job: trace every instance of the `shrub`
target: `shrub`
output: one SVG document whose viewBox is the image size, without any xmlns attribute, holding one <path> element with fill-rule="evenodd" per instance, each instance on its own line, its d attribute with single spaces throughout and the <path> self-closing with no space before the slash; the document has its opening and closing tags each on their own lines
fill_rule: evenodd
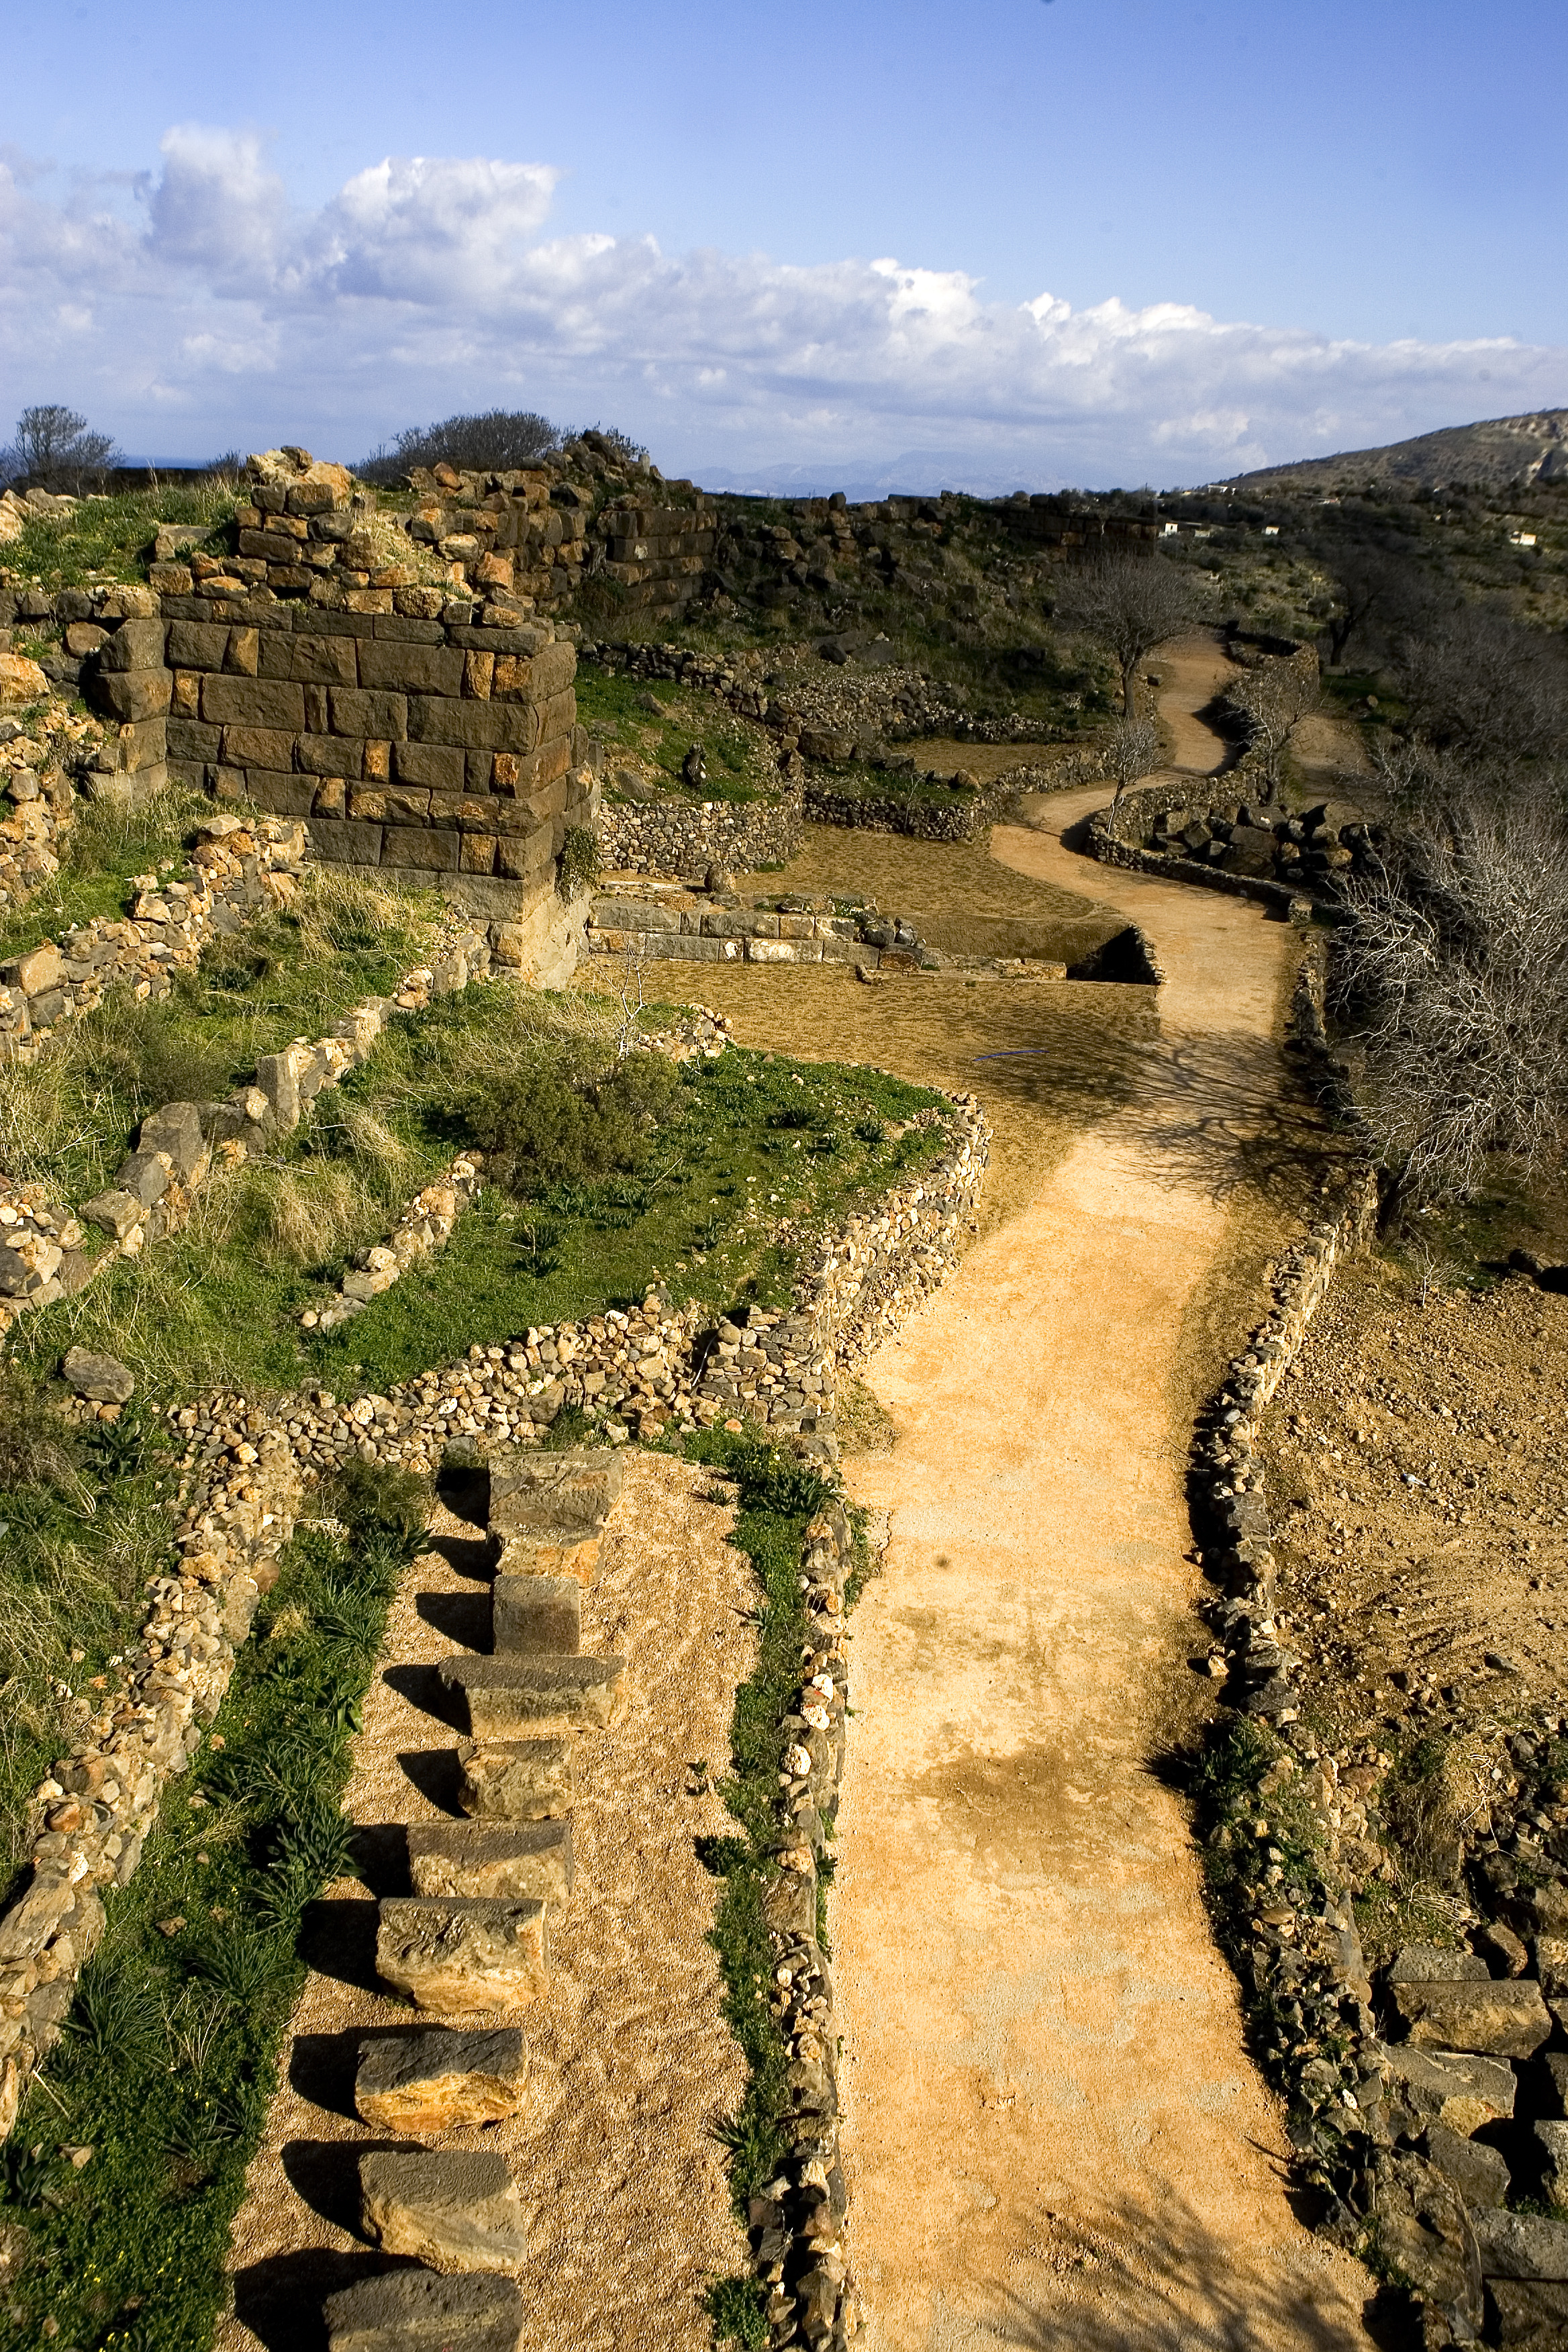
<svg viewBox="0 0 1568 2352">
<path fill-rule="evenodd" d="M 535 465 L 560 447 L 562 431 L 538 412 L 509 412 L 498 408 L 480 414 L 458 414 L 426 426 L 409 428 L 398 434 L 390 447 L 384 444 L 356 469 L 363 478 L 373 483 L 394 483 L 416 467 L 432 467 L 442 461 L 462 470 L 504 471 Z"/>
<path fill-rule="evenodd" d="M 633 1053 L 613 1062 L 579 1060 L 575 1069 L 559 1057 L 540 1056 L 513 1067 L 494 1082 L 477 1081 L 460 1105 L 466 1124 L 500 1181 L 520 1195 L 536 1194 L 559 1182 L 589 1181 L 644 1166 L 655 1128 L 672 1109 L 679 1082 L 673 1066 L 659 1055 Z"/>
<path fill-rule="evenodd" d="M 591 827 L 568 827 L 556 866 L 556 888 L 563 898 L 569 898 L 578 891 L 594 887 L 599 880 L 603 866 L 597 838 Z"/>
</svg>

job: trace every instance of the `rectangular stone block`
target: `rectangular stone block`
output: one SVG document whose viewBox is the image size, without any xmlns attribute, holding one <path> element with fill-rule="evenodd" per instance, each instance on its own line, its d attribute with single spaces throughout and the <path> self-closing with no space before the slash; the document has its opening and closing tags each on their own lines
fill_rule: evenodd
<svg viewBox="0 0 1568 2352">
<path fill-rule="evenodd" d="M 379 866 L 382 857 L 383 828 L 378 824 L 312 818 L 308 827 L 312 853 L 322 860 L 367 866 Z"/>
<path fill-rule="evenodd" d="M 221 730 L 193 719 L 171 717 L 167 723 L 167 752 L 170 757 L 204 761 L 219 760 L 221 746 Z"/>
<path fill-rule="evenodd" d="M 618 1720 L 626 1705 L 625 1659 L 608 1656 L 530 1657 L 454 1658 L 441 1662 L 442 1685 L 466 1706 L 471 1735 L 479 1739 L 506 1738 L 549 1730 L 571 1731 L 608 1727 Z"/>
<path fill-rule="evenodd" d="M 530 1577 L 573 1578 L 584 1589 L 591 1587 L 595 1579 L 601 1539 L 596 1532 L 562 1542 L 531 1534 L 506 1534 L 493 1529 L 491 1538 L 497 1574 L 515 1579 Z"/>
<path fill-rule="evenodd" d="M 413 1896 L 383 1899 L 378 1911 L 377 1969 L 384 1982 L 420 2008 L 454 2014 L 516 2011 L 531 2005 L 546 1990 L 545 1906 L 540 1900 Z"/>
<path fill-rule="evenodd" d="M 429 795 L 430 822 L 438 825 L 444 824 L 458 831 L 498 831 L 497 804 L 492 796 L 436 792 Z"/>
<path fill-rule="evenodd" d="M 1522 2058 L 1531 2056 L 1551 2035 L 1552 2020 L 1537 1983 L 1519 1979 L 1491 1982 L 1455 1981 L 1391 1986 L 1393 2006 L 1407 2026 L 1409 2042 L 1421 2046 L 1475 2052 L 1501 2057 Z"/>
<path fill-rule="evenodd" d="M 376 639 L 411 644 L 440 646 L 447 642 L 445 627 L 439 619 L 418 617 L 416 614 L 396 613 L 375 616 L 373 634 Z"/>
<path fill-rule="evenodd" d="M 555 855 L 555 842 L 552 831 L 547 826 L 531 825 L 526 832 L 500 834 L 496 869 L 503 877 L 525 883 L 547 871 Z"/>
<path fill-rule="evenodd" d="M 528 2255 L 520 2200 L 504 2156 L 495 2151 L 373 2151 L 360 2156 L 361 2222 L 365 2235 L 385 2253 L 412 2258 L 440 2273 L 514 2272 Z"/>
<path fill-rule="evenodd" d="M 433 2027 L 367 2040 L 360 2044 L 355 2086 L 355 2105 L 360 2117 L 374 2127 L 403 2136 L 431 2138 L 457 2127 L 478 2127 L 505 2119 L 518 2110 L 524 2091 L 527 2063 L 520 2029 L 506 2027 L 480 2032 Z"/>
<path fill-rule="evenodd" d="M 498 1575 L 493 1585 L 493 1649 L 498 1654 L 566 1655 L 579 1652 L 582 1584 L 575 1576 L 549 1574 Z"/>
<path fill-rule="evenodd" d="M 331 722 L 333 732 L 394 742 L 404 739 L 408 733 L 408 709 L 406 698 L 401 694 L 335 688 L 331 690 Z"/>
<path fill-rule="evenodd" d="M 216 672 L 223 667 L 229 633 L 227 624 L 174 621 L 167 625 L 167 661 L 171 667 Z"/>
<path fill-rule="evenodd" d="M 493 628 L 460 624 L 453 625 L 447 631 L 451 643 L 465 649 L 485 650 L 496 654 L 534 656 L 554 643 L 552 629 L 546 625 L 523 623 L 513 628 Z M 569 647 L 573 654 L 574 666 L 575 649 Z"/>
<path fill-rule="evenodd" d="M 524 2311 L 521 2292 L 515 2279 L 482 2272 L 447 2277 L 424 2268 L 396 2270 L 365 2278 L 328 2296 L 323 2306 L 330 2352 L 523 2352 Z"/>
<path fill-rule="evenodd" d="M 305 817 L 312 814 L 318 781 L 311 777 L 258 768 L 247 768 L 247 794 L 261 808 L 272 814 Z"/>
<path fill-rule="evenodd" d="M 295 635 L 288 642 L 291 677 L 297 681 L 353 688 L 359 682 L 354 639 L 334 635 Z"/>
<path fill-rule="evenodd" d="M 337 776 L 354 782 L 362 775 L 364 744 L 361 740 L 345 736 L 324 734 L 316 735 L 305 734 L 297 739 L 295 749 L 295 766 L 303 773 Z"/>
<path fill-rule="evenodd" d="M 574 1800 L 574 1745 L 568 1738 L 530 1738 L 515 1741 L 462 1742 L 458 1751 L 461 1778 L 459 1801 L 466 1814 L 479 1821 L 533 1822 L 556 1819 L 570 1812 Z"/>
<path fill-rule="evenodd" d="M 227 724 L 223 727 L 221 758 L 225 764 L 234 767 L 256 767 L 279 772 L 293 772 L 296 738 L 292 732 L 250 725 Z"/>
<path fill-rule="evenodd" d="M 101 672 L 94 684 L 95 703 L 121 721 L 141 721 L 169 710 L 173 691 L 173 675 L 165 668 L 112 673 Z"/>
<path fill-rule="evenodd" d="M 107 673 L 142 671 L 163 667 L 165 662 L 165 625 L 162 619 L 131 618 L 124 620 L 103 645 L 100 656 L 100 669 Z"/>
<path fill-rule="evenodd" d="M 1518 2080 L 1509 2062 L 1451 2050 L 1427 2049 L 1404 2044 L 1380 2047 L 1376 2053 L 1388 2069 L 1391 2101 L 1413 2118 L 1417 2129 L 1424 2121 L 1436 2120 L 1469 2137 L 1484 2124 L 1513 2116 Z"/>
<path fill-rule="evenodd" d="M 380 635 L 360 646 L 358 677 L 363 687 L 395 689 L 400 693 L 456 697 L 462 688 L 464 656 L 458 649 L 441 644 L 423 644 L 389 640 Z"/>
<path fill-rule="evenodd" d="M 571 1819 L 549 1818 L 529 1824 L 487 1824 L 475 1821 L 414 1825 L 406 1831 L 411 1882 L 416 1895 L 535 1898 L 547 1902 L 563 1903 L 574 1881 Z"/>
<path fill-rule="evenodd" d="M 465 751 L 459 747 L 399 741 L 395 747 L 394 772 L 399 782 L 444 792 L 461 793 L 469 789 Z"/>
<path fill-rule="evenodd" d="M 300 731 L 305 722 L 303 688 L 285 681 L 220 675 L 207 675 L 203 678 L 201 716 L 210 723 Z"/>
<path fill-rule="evenodd" d="M 489 877 L 495 870 L 498 845 L 497 836 L 475 832 L 465 832 L 460 835 L 459 872 Z"/>
<path fill-rule="evenodd" d="M 491 1462 L 489 1475 L 489 1521 L 492 1531 L 501 1534 L 530 1534 L 550 1540 L 575 1539 L 602 1528 L 622 1488 L 625 1472 L 623 1454 L 607 1447 L 567 1449 L 557 1453 L 512 1452 Z"/>
<path fill-rule="evenodd" d="M 538 713 L 533 705 L 523 702 L 485 702 L 426 696 L 415 698 L 410 704 L 406 731 L 411 740 L 479 750 L 532 752 L 543 739 Z"/>
<path fill-rule="evenodd" d="M 458 870 L 459 835 L 454 831 L 433 827 L 420 828 L 386 825 L 383 851 L 383 862 L 385 866 L 413 868 L 431 872 Z"/>
</svg>

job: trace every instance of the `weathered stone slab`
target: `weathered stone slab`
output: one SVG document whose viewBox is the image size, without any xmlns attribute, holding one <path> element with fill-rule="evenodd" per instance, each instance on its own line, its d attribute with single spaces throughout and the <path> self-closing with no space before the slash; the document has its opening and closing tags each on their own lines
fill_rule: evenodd
<svg viewBox="0 0 1568 2352">
<path fill-rule="evenodd" d="M 516 1577 L 539 1576 L 573 1578 L 586 1591 L 595 1580 L 601 1539 L 596 1532 L 569 1542 L 543 1540 L 531 1535 L 491 1535 L 497 1574 Z"/>
<path fill-rule="evenodd" d="M 1503 2352 L 1558 2352 L 1568 2340 L 1568 2285 L 1496 2279 L 1488 2281 L 1488 2295 L 1495 2318 L 1495 2336 L 1489 2331 L 1488 2341 L 1495 2341 Z"/>
<path fill-rule="evenodd" d="M 365 2234 L 385 2252 L 415 2258 L 439 2273 L 514 2272 L 528 2255 L 520 2201 L 505 2157 L 497 2151 L 367 2151 L 360 2157 L 361 2222 Z"/>
<path fill-rule="evenodd" d="M 1485 2211 L 1473 2216 L 1484 2277 L 1556 2283 L 1568 2282 L 1568 2221 L 1504 2211 Z"/>
<path fill-rule="evenodd" d="M 327 2297 L 324 2306 L 330 2352 L 522 2352 L 524 2312 L 521 2289 L 512 2278 L 482 2273 L 447 2277 L 426 2269 L 397 2270 L 363 2280 Z"/>
<path fill-rule="evenodd" d="M 625 1706 L 625 1661 L 617 1657 L 454 1657 L 442 1661 L 439 1671 L 444 1686 L 461 1696 L 468 1708 L 470 1732 L 478 1738 L 508 1738 L 532 1732 L 604 1727 L 618 1720 Z"/>
<path fill-rule="evenodd" d="M 481 2032 L 433 2028 L 365 2041 L 360 2047 L 355 2088 L 355 2108 L 367 2125 L 403 2136 L 431 2138 L 454 2128 L 479 2126 L 504 2119 L 517 2110 L 524 2089 L 527 2063 L 520 2030 L 509 2026 Z"/>
<path fill-rule="evenodd" d="M 489 1526 L 498 1535 L 528 1534 L 561 1540 L 563 1532 L 577 1539 L 602 1528 L 619 1493 L 624 1475 L 624 1456 L 615 1450 L 605 1448 L 515 1454 L 491 1462 Z"/>
<path fill-rule="evenodd" d="M 528 1822 L 556 1818 L 570 1812 L 574 1799 L 574 1745 L 570 1738 L 558 1737 L 511 1741 L 464 1742 L 458 1751 L 462 1778 L 458 1799 L 465 1812 L 477 1819 Z"/>
<path fill-rule="evenodd" d="M 1439 2121 L 1429 2124 L 1424 2139 L 1428 2159 L 1459 2194 L 1468 2210 L 1503 2206 L 1509 2190 L 1510 2177 L 1508 2164 L 1499 2150 L 1453 2130 Z"/>
<path fill-rule="evenodd" d="M 534 1898 L 563 1903 L 574 1881 L 572 1827 L 569 1818 L 531 1823 L 487 1825 L 477 1822 L 426 1823 L 409 1827 L 407 1840 L 411 1880 L 416 1895 Z"/>
<path fill-rule="evenodd" d="M 1401 1948 L 1389 1967 L 1386 1977 L 1389 1986 L 1489 1980 L 1489 1973 L 1486 1962 L 1477 1955 L 1463 1949 L 1426 1945 L 1411 1945 Z"/>
<path fill-rule="evenodd" d="M 1436 2120 L 1467 2137 L 1486 2123 L 1513 2116 L 1518 2079 L 1507 2061 L 1445 2049 L 1427 2049 L 1404 2044 L 1379 2047 L 1378 2055 L 1389 2071 L 1391 2098 L 1417 2122 Z"/>
<path fill-rule="evenodd" d="M 582 1583 L 574 1577 L 542 1574 L 521 1575 L 497 1575 L 493 1589 L 493 1646 L 496 1654 L 569 1656 L 580 1651 Z"/>
<path fill-rule="evenodd" d="M 544 1904 L 536 1898 L 415 1897 L 384 1898 L 380 1905 L 376 1968 L 384 1981 L 420 2008 L 459 2015 L 516 2011 L 541 1999 L 548 1984 Z"/>
<path fill-rule="evenodd" d="M 1549 2037 L 1552 2022 L 1538 1985 L 1528 1981 L 1452 1981 L 1399 1984 L 1390 1987 L 1395 2011 L 1406 2024 L 1412 2043 L 1519 2058 L 1530 2057 Z"/>
</svg>

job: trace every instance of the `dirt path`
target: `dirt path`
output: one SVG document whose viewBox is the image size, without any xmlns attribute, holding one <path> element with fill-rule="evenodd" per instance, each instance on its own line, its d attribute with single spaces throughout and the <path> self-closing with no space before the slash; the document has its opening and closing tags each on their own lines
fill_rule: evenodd
<svg viewBox="0 0 1568 2352">
<path fill-rule="evenodd" d="M 1172 746 L 1171 768 L 1157 772 L 1163 776 L 1176 772 L 1208 773 L 1220 767 L 1229 746 L 1199 715 L 1228 681 L 1241 673 L 1226 656 L 1216 633 L 1203 631 L 1170 642 L 1149 657 L 1144 667 L 1160 680 L 1157 696 L 1160 715 Z"/>
<path fill-rule="evenodd" d="M 1143 877 L 1091 868 L 1089 886 L 1145 926 L 1168 972 L 1159 1038 L 1112 1108 L 1049 1164 L 1010 1221 L 980 1240 L 946 1291 L 870 1364 L 867 1379 L 900 1432 L 891 1453 L 850 1465 L 858 1500 L 892 1515 L 886 1569 L 856 1616 L 856 1704 L 834 1910 L 847 2063 L 854 2248 L 874 2345 L 889 2352 L 952 2352 L 996 2343 L 1104 2352 L 1363 2346 L 1363 2272 L 1307 2234 L 1288 2200 L 1282 2120 L 1246 2054 L 1237 1985 L 1213 1943 L 1182 1806 L 1149 1765 L 1189 1706 L 1194 1587 L 1182 1485 L 1195 1367 L 1183 1352 L 1236 1247 L 1258 1245 L 1227 1200 L 1273 1134 L 1284 1080 L 1273 1043 L 1290 967 L 1290 935 L 1249 907 Z M 1003 864 L 1046 885 L 1083 889 L 1086 870 L 1059 838 L 1103 793 L 1039 803 L 1033 830 L 997 828 L 992 851 Z M 1178 750 L 1200 764 L 1198 708 L 1224 661 L 1209 644 L 1157 657 L 1176 703 Z"/>
</svg>

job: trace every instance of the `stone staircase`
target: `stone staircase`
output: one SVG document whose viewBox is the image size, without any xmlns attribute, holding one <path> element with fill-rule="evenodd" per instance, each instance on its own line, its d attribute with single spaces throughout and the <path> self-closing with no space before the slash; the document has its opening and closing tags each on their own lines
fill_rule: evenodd
<svg viewBox="0 0 1568 2352">
<path fill-rule="evenodd" d="M 353 2103 L 363 2123 L 411 2145 L 363 2150 L 357 2161 L 362 2234 L 385 2255 L 417 2266 L 382 2271 L 325 2298 L 330 2352 L 517 2352 L 525 2316 L 515 2274 L 527 2255 L 517 2191 L 504 2154 L 441 2145 L 450 2133 L 505 2120 L 526 2096 L 527 2051 L 520 2019 L 549 1992 L 551 1926 L 572 1885 L 575 1733 L 616 1724 L 625 1702 L 626 1661 L 580 1653 L 581 1596 L 594 1580 L 602 1531 L 621 1484 L 624 1457 L 606 1451 L 522 1453 L 490 1465 L 489 1525 L 494 1568 L 491 1655 L 455 1654 L 440 1666 L 441 1685 L 468 1733 L 456 1751 L 463 1820 L 411 1825 L 406 1832 L 409 1893 L 380 1900 L 375 1947 L 379 1978 L 422 2016 L 403 2033 L 365 2039 L 359 2050 Z"/>
</svg>

